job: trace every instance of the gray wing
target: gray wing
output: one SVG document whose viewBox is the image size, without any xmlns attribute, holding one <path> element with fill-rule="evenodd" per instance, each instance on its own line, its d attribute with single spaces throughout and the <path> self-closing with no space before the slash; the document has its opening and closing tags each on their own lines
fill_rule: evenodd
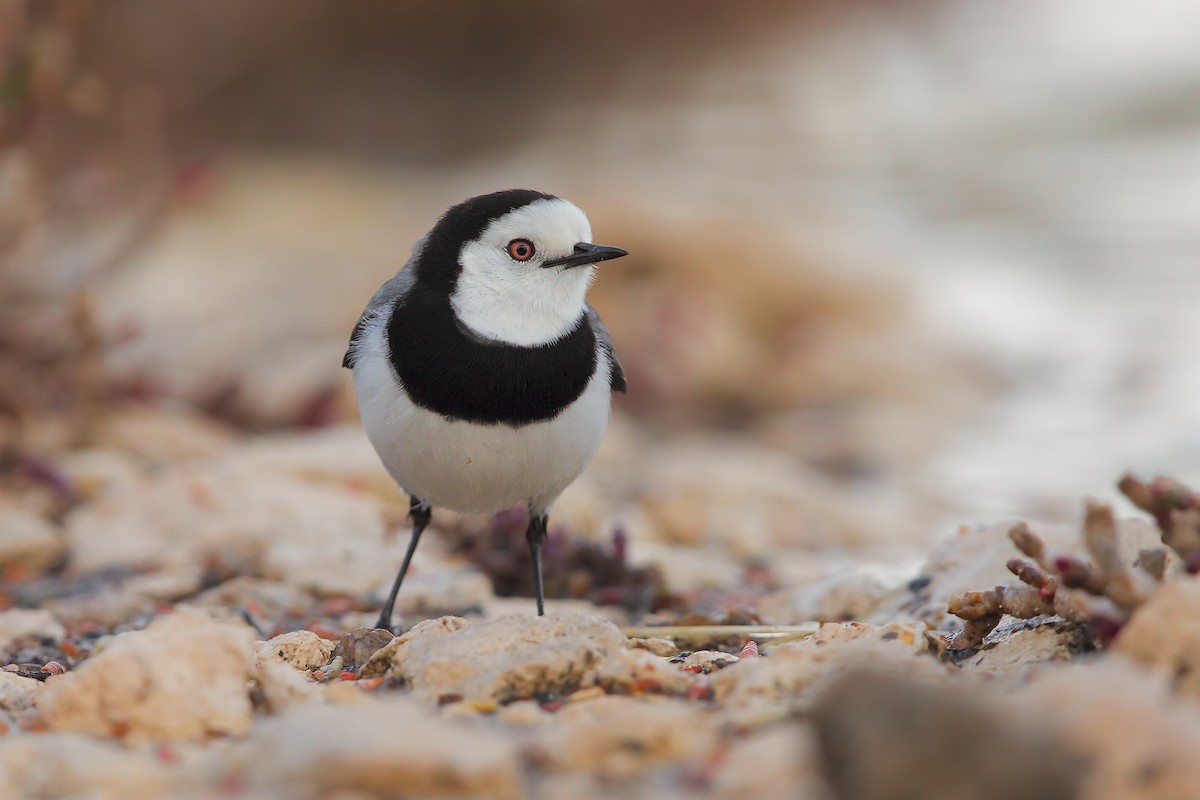
<svg viewBox="0 0 1200 800">
<path fill-rule="evenodd" d="M 343 368 L 354 369 L 357 341 L 366 323 L 372 318 L 390 306 L 399 298 L 407 293 L 415 282 L 415 271 L 412 266 L 416 256 L 414 255 L 402 270 L 382 285 L 373 296 L 355 326 L 342 363 Z"/>
<path fill-rule="evenodd" d="M 601 318 L 591 305 L 587 303 L 586 308 L 587 317 L 595 335 L 601 346 L 607 353 L 611 365 L 610 380 L 610 387 L 613 392 L 627 393 L 627 382 L 622 366 L 617 358 L 612 340 L 608 330 Z"/>
</svg>

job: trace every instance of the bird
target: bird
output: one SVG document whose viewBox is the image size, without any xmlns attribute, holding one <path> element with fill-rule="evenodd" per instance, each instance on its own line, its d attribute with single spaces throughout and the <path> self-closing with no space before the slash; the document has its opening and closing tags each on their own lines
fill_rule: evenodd
<svg viewBox="0 0 1200 800">
<path fill-rule="evenodd" d="M 530 551 L 538 616 L 545 614 L 541 553 L 552 503 L 583 471 L 599 447 L 609 421 L 612 394 L 627 392 L 626 377 L 605 324 L 585 298 L 600 263 L 628 256 L 623 248 L 592 243 L 591 225 L 584 211 L 564 198 L 528 189 L 512 189 L 476 196 L 450 207 L 415 245 L 405 266 L 374 293 L 354 328 L 342 365 L 350 369 L 364 431 L 386 469 L 410 500 L 411 538 L 376 627 L 390 630 L 395 600 L 434 508 L 488 515 L 523 504 L 530 514 L 525 536 Z"/>
</svg>

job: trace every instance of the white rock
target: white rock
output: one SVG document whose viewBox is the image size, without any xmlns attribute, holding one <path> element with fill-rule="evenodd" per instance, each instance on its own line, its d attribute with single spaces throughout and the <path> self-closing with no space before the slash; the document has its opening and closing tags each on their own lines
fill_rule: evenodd
<svg viewBox="0 0 1200 800">
<path fill-rule="evenodd" d="M 168 769 L 148 752 L 134 752 L 114 744 L 76 733 L 54 733 L 49 734 L 0 737 L 0 797 L 5 800 L 22 798 L 74 798 L 93 800 L 142 800 L 169 799 L 179 795 L 172 789 Z"/>
<path fill-rule="evenodd" d="M 336 643 L 322 638 L 311 631 L 301 630 L 282 634 L 271 639 L 257 644 L 255 651 L 255 662 L 276 660 L 289 665 L 297 670 L 308 671 L 322 666 L 329 662 Z"/>
<path fill-rule="evenodd" d="M 624 648 L 626 639 L 612 623 L 593 615 L 550 613 L 543 617 L 514 614 L 430 638 L 414 639 L 407 645 L 390 644 L 391 674 L 404 676 L 419 697 L 429 700 L 457 696 L 468 701 L 490 701 L 503 702 L 571 691 L 579 686 L 585 674 L 611 653 Z"/>
<path fill-rule="evenodd" d="M 135 739 L 203 739 L 212 734 L 243 734 L 251 725 L 251 705 L 248 693 L 254 637 L 250 628 L 242 623 L 219 622 L 196 610 L 180 609 L 141 630 L 118 635 L 104 649 L 71 672 L 49 678 L 39 705 L 41 717 L 52 730 L 75 730 L 99 735 L 126 736 Z"/>
</svg>

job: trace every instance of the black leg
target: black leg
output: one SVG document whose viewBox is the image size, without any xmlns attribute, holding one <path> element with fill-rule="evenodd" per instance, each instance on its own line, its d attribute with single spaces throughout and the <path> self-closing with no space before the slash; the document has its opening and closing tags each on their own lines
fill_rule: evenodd
<svg viewBox="0 0 1200 800">
<path fill-rule="evenodd" d="M 531 511 L 526 537 L 531 552 L 538 616 L 544 616 L 544 597 L 541 554 L 541 548 L 547 537 L 547 527 L 548 519 L 546 513 L 536 513 Z"/>
<path fill-rule="evenodd" d="M 431 519 L 431 508 L 415 497 L 410 499 L 410 517 L 413 523 L 412 535 L 405 557 L 393 584 L 389 595 L 382 609 L 376 627 L 391 630 L 391 622 L 395 601 L 404 578 L 417 547 L 421 535 Z"/>
</svg>

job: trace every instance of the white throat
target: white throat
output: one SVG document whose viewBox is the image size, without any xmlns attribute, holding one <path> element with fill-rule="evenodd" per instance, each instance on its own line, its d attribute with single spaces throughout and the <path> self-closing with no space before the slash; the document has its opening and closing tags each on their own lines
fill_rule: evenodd
<svg viewBox="0 0 1200 800">
<path fill-rule="evenodd" d="M 520 281 L 525 284 L 525 291 L 500 291 L 488 281 L 466 271 L 461 274 L 451 298 L 451 305 L 459 321 L 472 331 L 485 338 L 523 346 L 537 346 L 558 340 L 574 329 L 584 312 L 586 295 L 595 267 L 585 266 L 566 270 L 557 275 L 540 275 L 531 272 Z"/>
</svg>

